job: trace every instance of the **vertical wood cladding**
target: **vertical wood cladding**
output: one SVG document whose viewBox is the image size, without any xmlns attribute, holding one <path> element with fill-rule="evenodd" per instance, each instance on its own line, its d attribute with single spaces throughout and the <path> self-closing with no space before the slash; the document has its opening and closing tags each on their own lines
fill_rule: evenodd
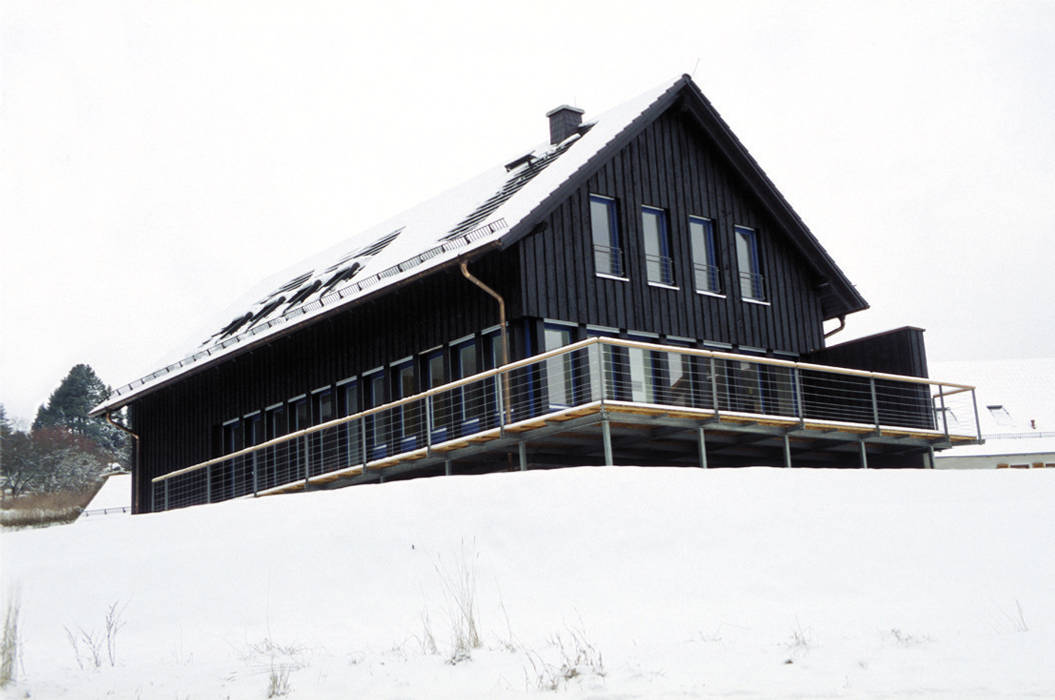
<svg viewBox="0 0 1055 700">
<path fill-rule="evenodd" d="M 295 332 L 262 345 L 142 397 L 134 402 L 133 426 L 141 437 L 141 465 L 136 471 L 136 487 L 141 511 L 151 510 L 150 479 L 217 456 L 217 431 L 222 423 L 375 368 L 497 324 L 499 319 L 496 301 L 467 280 L 456 270 L 434 274 L 389 292 L 378 299 L 298 328 Z M 510 317 L 521 313 L 515 288 L 518 277 L 515 255 L 491 254 L 470 266 L 470 271 L 506 297 Z M 519 344 L 510 343 L 514 359 Z"/>
<path fill-rule="evenodd" d="M 928 369 L 922 328 L 904 327 L 897 329 L 849 341 L 820 350 L 805 358 L 808 362 L 847 368 L 928 378 Z"/>
<path fill-rule="evenodd" d="M 719 154 L 675 111 L 668 111 L 589 177 L 588 182 L 549 215 L 545 229 L 524 238 L 517 246 L 523 275 L 522 300 L 524 314 L 724 342 L 732 345 L 806 354 L 823 346 L 822 312 L 814 273 L 786 236 Z M 627 282 L 595 275 L 588 197 L 592 193 L 615 198 Z M 666 210 L 676 290 L 647 284 L 640 215 L 643 204 Z M 696 293 L 689 230 L 690 214 L 714 220 L 723 297 Z M 744 301 L 740 296 L 734 234 L 734 225 L 747 226 L 758 232 L 767 305 Z"/>
</svg>

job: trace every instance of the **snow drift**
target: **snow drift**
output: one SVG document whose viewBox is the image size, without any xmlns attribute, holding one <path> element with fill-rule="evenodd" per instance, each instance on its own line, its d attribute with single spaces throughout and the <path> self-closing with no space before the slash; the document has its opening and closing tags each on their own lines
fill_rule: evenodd
<svg viewBox="0 0 1055 700">
<path fill-rule="evenodd" d="M 623 467 L 437 478 L 218 504 L 141 517 L 98 518 L 61 527 L 3 533 L 3 596 L 21 600 L 21 668 L 11 697 L 210 697 L 259 698 L 287 690 L 292 698 L 534 696 L 554 687 L 570 697 L 836 696 L 881 697 L 905 693 L 963 698 L 1055 693 L 1055 537 L 1051 525 L 1054 473 L 772 469 L 702 470 Z M 94 664 L 82 636 L 105 640 L 104 617 L 116 603 L 115 660 Z M 466 595 L 481 647 L 457 653 Z"/>
</svg>

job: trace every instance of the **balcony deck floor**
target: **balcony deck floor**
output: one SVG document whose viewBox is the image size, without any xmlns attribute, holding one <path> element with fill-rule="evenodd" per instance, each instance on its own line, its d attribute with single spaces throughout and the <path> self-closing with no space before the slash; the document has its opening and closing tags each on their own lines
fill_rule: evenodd
<svg viewBox="0 0 1055 700">
<path fill-rule="evenodd" d="M 975 435 L 946 435 L 943 431 L 815 419 L 800 420 L 782 416 L 620 401 L 595 401 L 413 450 L 276 486 L 258 494 L 266 495 L 321 488 L 331 488 L 379 480 L 447 473 L 452 462 L 465 466 L 472 472 L 504 470 L 498 459 L 508 456 L 507 465 L 517 462 L 521 443 L 526 444 L 530 457 L 525 464 L 529 469 L 562 466 L 561 456 L 574 443 L 577 463 L 604 463 L 603 424 L 608 423 L 614 463 L 698 466 L 698 439 L 702 427 L 710 463 L 723 467 L 722 453 L 742 457 L 756 455 L 761 466 L 775 462 L 774 453 L 783 460 L 785 441 L 791 452 L 793 465 L 858 467 L 862 442 L 871 456 L 888 456 L 896 460 L 898 454 L 917 454 L 937 448 L 976 442 Z"/>
</svg>

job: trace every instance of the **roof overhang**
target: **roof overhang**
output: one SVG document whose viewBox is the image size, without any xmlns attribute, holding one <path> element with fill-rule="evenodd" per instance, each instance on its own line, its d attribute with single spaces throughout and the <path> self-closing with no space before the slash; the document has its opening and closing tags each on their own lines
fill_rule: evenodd
<svg viewBox="0 0 1055 700">
<path fill-rule="evenodd" d="M 509 247 L 534 230 L 535 226 L 577 188 L 581 186 L 595 169 L 622 149 L 665 111 L 674 108 L 705 132 L 721 155 L 743 180 L 765 209 L 787 232 L 792 243 L 816 273 L 818 280 L 816 290 L 820 296 L 824 320 L 828 320 L 869 308 L 868 303 L 849 280 L 688 75 L 684 75 L 647 108 L 627 125 L 619 135 L 598 151 L 526 216 L 502 237 L 503 248 Z"/>
</svg>

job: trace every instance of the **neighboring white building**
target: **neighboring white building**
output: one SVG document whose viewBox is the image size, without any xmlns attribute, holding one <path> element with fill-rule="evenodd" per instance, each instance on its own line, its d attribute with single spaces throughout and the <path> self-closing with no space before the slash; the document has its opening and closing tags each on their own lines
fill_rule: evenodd
<svg viewBox="0 0 1055 700">
<path fill-rule="evenodd" d="M 84 520 L 102 515 L 127 514 L 131 513 L 131 473 L 115 473 L 108 476 L 94 497 L 81 514 L 80 519 Z"/>
<path fill-rule="evenodd" d="M 929 368 L 931 377 L 937 379 L 954 376 L 960 382 L 975 385 L 979 421 L 984 444 L 962 446 L 946 450 L 936 455 L 935 467 L 969 469 L 1055 467 L 1055 357 L 1045 358 L 978 361 L 932 362 Z M 947 412 L 950 429 L 964 420 L 973 420 L 973 416 L 958 416 L 953 412 Z"/>
</svg>

